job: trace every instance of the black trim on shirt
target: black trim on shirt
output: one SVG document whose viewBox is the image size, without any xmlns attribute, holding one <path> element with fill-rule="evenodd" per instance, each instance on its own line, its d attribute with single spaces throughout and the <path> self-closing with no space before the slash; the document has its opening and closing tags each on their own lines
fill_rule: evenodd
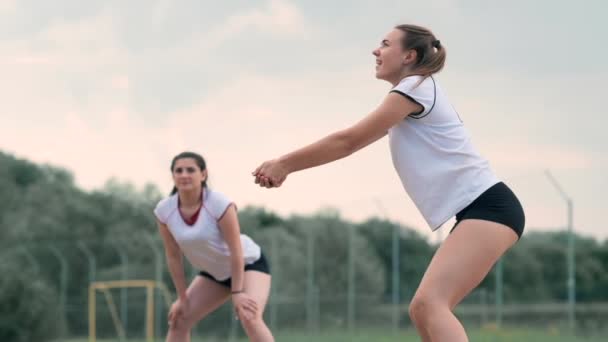
<svg viewBox="0 0 608 342">
<path fill-rule="evenodd" d="M 424 112 L 424 106 L 409 95 L 399 90 L 393 89 L 395 90 L 392 90 L 388 93 L 393 93 L 393 92 L 401 95 L 413 102 L 421 106 L 422 108 L 422 110 L 416 113 L 411 113 L 407 115 L 418 115 Z"/>
<path fill-rule="evenodd" d="M 415 119 L 421 119 L 429 115 L 432 111 L 436 103 L 436 98 L 437 92 L 436 87 L 436 83 L 433 77 L 431 75 L 430 77 L 433 82 L 434 90 L 434 96 L 433 103 L 431 107 L 427 113 L 425 115 L 419 116 L 418 115 L 422 113 L 413 113 L 409 115 L 411 117 Z"/>
</svg>

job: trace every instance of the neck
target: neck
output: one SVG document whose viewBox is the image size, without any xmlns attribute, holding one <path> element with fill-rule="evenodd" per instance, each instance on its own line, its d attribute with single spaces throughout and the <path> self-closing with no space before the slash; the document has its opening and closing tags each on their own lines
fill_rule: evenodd
<svg viewBox="0 0 608 342">
<path fill-rule="evenodd" d="M 403 79 L 409 76 L 415 75 L 415 73 L 411 70 L 408 68 L 403 70 L 402 70 L 399 75 L 398 75 L 393 79 L 389 81 L 393 86 L 395 86 L 399 84 Z"/>
<path fill-rule="evenodd" d="M 183 207 L 192 207 L 196 206 L 201 203 L 202 193 L 203 189 L 202 188 L 190 191 L 183 191 L 178 193 L 180 204 Z"/>
</svg>

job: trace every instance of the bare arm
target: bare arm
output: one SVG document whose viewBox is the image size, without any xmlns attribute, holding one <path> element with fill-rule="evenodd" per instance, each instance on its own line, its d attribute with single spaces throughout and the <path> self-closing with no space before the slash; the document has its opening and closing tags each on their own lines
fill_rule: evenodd
<svg viewBox="0 0 608 342">
<path fill-rule="evenodd" d="M 263 164 L 254 171 L 256 182 L 260 182 L 260 178 L 267 178 L 273 186 L 279 186 L 284 180 L 288 174 L 294 172 L 328 163 L 345 157 L 376 141 L 385 135 L 390 128 L 405 118 L 409 114 L 420 111 L 422 107 L 399 94 L 389 93 L 379 107 L 364 118 L 349 128 L 333 133 L 318 141 L 274 160 Z M 261 179 L 262 185 L 267 185 L 264 179 Z"/>
<path fill-rule="evenodd" d="M 218 222 L 224 238 L 230 250 L 232 275 L 231 276 L 232 291 L 242 291 L 244 288 L 244 258 L 240 236 L 240 228 L 236 209 L 234 204 L 230 204 L 223 215 Z"/>
<path fill-rule="evenodd" d="M 168 267 L 180 301 L 186 299 L 186 289 L 187 289 L 184 271 L 182 253 L 176 241 L 166 225 L 157 220 L 159 231 L 163 241 Z"/>
<path fill-rule="evenodd" d="M 258 309 L 256 301 L 245 292 L 244 283 L 244 259 L 240 236 L 240 229 L 235 204 L 230 204 L 223 215 L 218 222 L 224 238 L 230 250 L 231 259 L 232 299 L 236 314 L 243 319 L 252 319 L 256 314 Z"/>
</svg>

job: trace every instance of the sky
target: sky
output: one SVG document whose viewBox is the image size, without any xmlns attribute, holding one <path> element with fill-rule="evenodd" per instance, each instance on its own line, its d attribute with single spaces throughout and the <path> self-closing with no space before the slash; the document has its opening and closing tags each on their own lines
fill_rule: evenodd
<svg viewBox="0 0 608 342">
<path fill-rule="evenodd" d="M 320 1 L 316 0 L 212 1 L 202 0 L 66 1 L 0 0 L 0 150 L 40 163 L 48 163 L 72 171 L 78 186 L 88 190 L 101 188 L 110 177 L 142 187 L 149 182 L 168 192 L 172 186 L 169 164 L 173 156 L 184 150 L 198 151 L 207 159 L 211 186 L 234 200 L 241 207 L 249 205 L 263 206 L 282 215 L 309 214 L 326 207 L 338 209 L 344 218 L 358 222 L 372 216 L 383 216 L 412 227 L 431 239 L 444 239 L 453 220 L 433 234 L 403 189 L 391 163 L 386 137 L 347 158 L 328 165 L 290 175 L 281 188 L 269 190 L 254 186 L 251 173 L 259 164 L 354 123 L 376 108 L 391 86 L 374 78 L 375 60 L 371 53 L 390 29 L 401 22 L 429 26 L 447 50 L 447 66 L 437 77 L 471 134 L 474 144 L 496 172 L 518 195 L 526 211 L 528 231 L 564 229 L 566 222 L 566 203 L 546 177 L 548 169 L 574 203 L 574 229 L 583 235 L 608 239 L 607 203 L 608 187 L 608 114 L 603 103 L 608 75 L 607 2 L 598 0 L 566 1 L 545 0 L 500 2 L 471 0 L 387 1 Z"/>
</svg>

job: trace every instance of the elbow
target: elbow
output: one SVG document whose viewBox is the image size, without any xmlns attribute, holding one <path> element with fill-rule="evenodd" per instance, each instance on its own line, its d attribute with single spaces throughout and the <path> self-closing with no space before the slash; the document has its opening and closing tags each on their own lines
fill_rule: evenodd
<svg viewBox="0 0 608 342">
<path fill-rule="evenodd" d="M 241 251 L 241 253 L 236 253 L 232 252 L 230 256 L 231 263 L 233 267 L 240 267 L 244 266 L 245 261 L 244 260 L 244 255 Z"/>
<path fill-rule="evenodd" d="M 244 263 L 244 257 L 243 253 L 234 253 L 232 254 L 231 255 L 231 259 L 233 263 Z"/>
</svg>

